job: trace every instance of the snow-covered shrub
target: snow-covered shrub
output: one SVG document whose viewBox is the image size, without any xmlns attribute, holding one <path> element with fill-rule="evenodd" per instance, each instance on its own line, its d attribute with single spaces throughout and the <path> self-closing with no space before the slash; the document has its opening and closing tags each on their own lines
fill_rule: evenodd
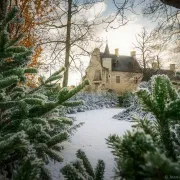
<svg viewBox="0 0 180 180">
<path fill-rule="evenodd" d="M 155 118 L 150 120 L 147 117 L 142 119 L 137 117 L 137 118 L 133 120 L 133 132 L 128 131 L 122 138 L 116 135 L 110 135 L 107 140 L 107 143 L 112 150 L 112 152 L 115 157 L 117 166 L 116 171 L 116 177 L 124 179 L 161 179 L 173 177 L 180 177 L 180 140 L 180 97 L 178 93 L 172 84 L 167 76 L 163 75 L 159 75 L 151 77 L 151 92 L 147 88 L 139 89 L 136 93 L 141 107 L 144 112 L 150 112 Z"/>
<path fill-rule="evenodd" d="M 133 95 L 130 96 L 128 100 L 128 102 L 129 106 L 122 112 L 121 112 L 118 114 L 113 116 L 113 118 L 120 120 L 130 121 L 134 118 L 132 117 L 137 117 L 137 116 L 141 118 L 143 118 L 147 116 L 150 119 L 154 119 L 154 115 L 153 117 L 152 113 L 143 111 L 142 108 L 139 103 L 137 95 L 134 92 Z M 137 89 L 139 90 L 142 89 L 148 89 L 151 93 L 151 83 L 150 81 L 148 82 L 141 82 L 138 87 Z"/>
<path fill-rule="evenodd" d="M 72 114 L 70 113 L 83 112 L 89 110 L 99 109 L 112 107 L 116 107 L 118 103 L 118 99 L 116 94 L 112 93 L 93 93 L 83 92 L 79 92 L 68 101 L 76 101 L 77 99 L 83 101 L 83 103 L 77 106 L 71 107 L 69 107 L 66 109 L 67 113 Z"/>
</svg>

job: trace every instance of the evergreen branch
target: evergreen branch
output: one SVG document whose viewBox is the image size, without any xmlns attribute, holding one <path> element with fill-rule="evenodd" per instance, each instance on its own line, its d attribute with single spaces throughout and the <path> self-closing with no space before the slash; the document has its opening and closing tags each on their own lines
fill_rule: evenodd
<svg viewBox="0 0 180 180">
<path fill-rule="evenodd" d="M 46 152 L 49 157 L 54 160 L 58 162 L 62 162 L 63 160 L 63 159 L 59 154 L 58 152 L 52 149 L 48 149 Z"/>
<path fill-rule="evenodd" d="M 13 7 L 8 14 L 5 19 L 3 23 L 1 23 L 5 25 L 5 26 L 15 19 L 19 11 L 17 7 Z"/>
<path fill-rule="evenodd" d="M 76 168 L 77 172 L 81 174 L 82 176 L 88 180 L 93 180 L 93 177 L 89 176 L 88 173 L 87 173 L 85 168 L 84 167 L 82 160 L 77 160 L 73 162 L 72 165 Z"/>
<path fill-rule="evenodd" d="M 8 87 L 12 85 L 17 83 L 18 81 L 18 77 L 16 76 L 12 76 L 8 77 L 4 78 L 6 79 L 0 80 L 0 89 L 3 89 Z"/>
<path fill-rule="evenodd" d="M 165 113 L 166 113 L 166 117 L 169 118 L 176 120 L 179 120 L 180 122 L 180 107 L 179 109 L 180 105 L 180 99 L 176 99 L 176 100 L 171 102 L 167 105 Z"/>
<path fill-rule="evenodd" d="M 4 77 L 15 75 L 19 77 L 22 77 L 24 74 L 24 69 L 22 68 L 15 68 L 17 69 L 13 69 L 6 71 L 2 73 Z"/>
<path fill-rule="evenodd" d="M 47 88 L 53 88 L 57 87 L 57 83 L 52 83 L 50 84 L 45 84 L 44 86 Z"/>
<path fill-rule="evenodd" d="M 27 179 L 25 180 L 39 179 L 41 170 L 41 167 L 43 164 L 41 160 L 36 158 L 37 157 L 31 156 L 27 156 L 22 163 L 22 165 L 15 174 L 13 179 L 16 180 L 23 180 Z"/>
<path fill-rule="evenodd" d="M 58 79 L 59 80 L 64 76 L 61 75 L 55 75 L 57 76 L 52 76 L 48 78 L 45 82 L 46 85 L 48 83 L 54 81 Z"/>
<path fill-rule="evenodd" d="M 41 176 L 39 176 L 43 179 L 41 180 L 53 180 L 50 172 L 47 168 L 43 167 L 41 167 Z"/>
<path fill-rule="evenodd" d="M 8 42 L 5 47 L 8 48 L 15 45 L 20 41 L 21 41 L 24 36 L 25 35 L 21 33 L 20 35 L 19 33 L 19 35 Z"/>
<path fill-rule="evenodd" d="M 54 136 L 50 139 L 51 140 L 47 142 L 47 146 L 51 148 L 52 147 L 59 143 L 61 143 L 69 138 L 68 137 L 68 136 L 66 132 L 62 133 L 61 133 Z"/>
<path fill-rule="evenodd" d="M 72 119 L 65 117 L 60 117 L 59 119 L 65 124 L 73 125 L 71 124 L 73 124 Z"/>
<path fill-rule="evenodd" d="M 25 135 L 24 131 L 21 131 L 15 134 L 11 134 L 11 137 L 9 133 L 9 137 L 6 138 L 2 141 L 1 139 L 0 144 L 0 153 L 1 151 L 0 161 L 4 160 L 4 159 L 8 158 L 8 155 L 14 153 L 18 152 L 19 151 L 24 152 L 22 151 L 26 151 L 26 146 L 30 144 L 27 143 L 29 143 L 26 139 L 27 136 Z"/>
<path fill-rule="evenodd" d="M 24 71 L 24 73 L 30 73 L 31 74 L 39 72 L 36 70 L 38 69 L 33 68 L 26 68 Z"/>
<path fill-rule="evenodd" d="M 79 173 L 73 165 L 69 164 L 65 166 L 61 169 L 62 174 L 64 175 L 67 180 L 88 180 L 84 177 L 83 176 L 83 175 Z"/>
<path fill-rule="evenodd" d="M 28 104 L 35 105 L 43 105 L 44 103 L 45 102 L 41 99 L 37 98 L 24 98 L 26 99 L 22 99 Z"/>
<path fill-rule="evenodd" d="M 96 165 L 95 172 L 95 180 L 103 180 L 104 179 L 105 165 L 104 161 L 102 160 L 98 160 L 97 167 Z"/>
<path fill-rule="evenodd" d="M 33 51 L 32 50 L 28 50 L 22 53 L 15 54 L 13 59 L 16 61 L 21 61 L 27 58 L 27 57 L 32 55 L 33 53 Z"/>
<path fill-rule="evenodd" d="M 44 105 L 32 107 L 29 111 L 29 117 L 37 117 L 42 116 L 48 113 L 54 109 L 58 106 L 58 103 L 54 102 L 48 102 L 50 103 L 45 103 Z"/>
<path fill-rule="evenodd" d="M 2 110 L 5 109 L 9 109 L 17 105 L 17 101 L 10 101 L 6 102 L 0 102 L 0 107 Z"/>
<path fill-rule="evenodd" d="M 26 48 L 22 46 L 11 46 L 7 48 L 6 47 L 6 52 L 18 53 L 22 53 L 28 50 L 26 49 L 28 48 Z"/>
<path fill-rule="evenodd" d="M 77 157 L 83 161 L 83 164 L 85 168 L 87 173 L 94 178 L 95 178 L 95 175 L 92 167 L 86 155 L 82 150 L 78 150 L 76 154 Z"/>
<path fill-rule="evenodd" d="M 64 67 L 61 68 L 61 69 L 53 73 L 51 76 L 56 76 L 60 74 L 61 73 L 67 69 Z"/>
<path fill-rule="evenodd" d="M 90 85 L 89 84 L 88 80 L 86 80 L 83 82 L 75 88 L 69 92 L 67 88 L 64 88 L 59 92 L 58 97 L 60 103 L 64 102 L 69 99 L 76 94 L 78 94 L 76 93 L 83 89 L 86 85 Z"/>
</svg>

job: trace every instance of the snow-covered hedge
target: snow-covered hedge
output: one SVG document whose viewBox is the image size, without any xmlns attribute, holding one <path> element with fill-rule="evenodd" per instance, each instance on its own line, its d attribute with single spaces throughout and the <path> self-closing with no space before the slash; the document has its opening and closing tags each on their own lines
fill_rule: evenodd
<svg viewBox="0 0 180 180">
<path fill-rule="evenodd" d="M 116 107 L 118 104 L 118 99 L 116 94 L 112 93 L 93 93 L 81 92 L 79 93 L 70 99 L 70 101 L 82 100 L 84 103 L 81 105 L 79 105 L 74 107 L 70 107 L 66 108 L 66 112 L 69 114 L 72 114 L 78 112 L 83 112 L 89 110 L 100 109 L 105 108 Z"/>
<path fill-rule="evenodd" d="M 124 120 L 128 121 L 132 120 L 133 117 L 137 117 L 144 118 L 145 116 L 149 119 L 154 118 L 154 116 L 150 113 L 148 113 L 144 112 L 139 104 L 137 96 L 133 95 L 135 96 L 131 96 L 131 98 L 129 98 L 130 103 L 127 104 L 132 104 L 128 107 L 122 112 L 112 117 L 119 120 Z M 138 89 L 145 88 L 149 90 L 150 92 L 151 90 L 150 81 L 148 82 L 141 82 L 139 86 L 138 85 Z"/>
</svg>

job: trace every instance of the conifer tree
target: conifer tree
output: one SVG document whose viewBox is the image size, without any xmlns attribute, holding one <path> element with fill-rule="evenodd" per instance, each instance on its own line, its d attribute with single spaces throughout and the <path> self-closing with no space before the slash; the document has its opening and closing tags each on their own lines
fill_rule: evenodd
<svg viewBox="0 0 180 180">
<path fill-rule="evenodd" d="M 173 86 L 169 79 L 166 75 L 158 75 L 151 78 L 151 92 L 146 89 L 141 89 L 136 93 L 141 104 L 144 110 L 145 111 L 153 113 L 156 119 L 142 119 L 134 118 L 133 132 L 129 131 L 122 137 L 115 135 L 110 135 L 107 140 L 107 143 L 112 150 L 112 152 L 116 158 L 116 174 L 118 178 L 133 179 L 159 179 L 170 178 L 170 176 L 180 176 L 180 163 L 179 159 L 180 155 L 180 110 L 180 97 L 177 91 Z"/>
<path fill-rule="evenodd" d="M 94 170 L 88 159 L 86 155 L 83 151 L 79 149 L 76 154 L 78 160 L 75 161 L 65 166 L 61 169 L 62 174 L 64 175 L 67 180 L 103 180 L 104 178 L 104 176 L 105 164 L 103 160 L 98 160 L 98 162 L 95 169 Z"/>
<path fill-rule="evenodd" d="M 7 14 L 0 22 L 0 102 L 0 177 L 16 180 L 43 180 L 50 179 L 50 175 L 44 166 L 50 160 L 61 162 L 64 159 L 59 155 L 62 148 L 61 143 L 69 138 L 70 132 L 73 128 L 73 124 L 72 120 L 65 117 L 51 116 L 52 112 L 61 106 L 75 105 L 82 102 L 71 102 L 66 103 L 66 101 L 82 89 L 89 82 L 85 81 L 71 91 L 65 88 L 61 89 L 57 94 L 56 100 L 52 101 L 48 100 L 48 97 L 37 92 L 44 86 L 48 87 L 52 85 L 54 81 L 61 78 L 62 69 L 56 72 L 50 77 L 44 81 L 40 87 L 38 87 L 32 91 L 25 85 L 26 80 L 25 75 L 27 73 L 35 73 L 38 71 L 33 68 L 26 68 L 33 52 L 33 49 L 32 49 L 17 45 L 23 36 L 21 33 L 17 38 L 11 39 L 8 33 L 8 25 L 14 23 L 23 23 L 18 18 L 18 9 L 14 7 Z"/>
</svg>

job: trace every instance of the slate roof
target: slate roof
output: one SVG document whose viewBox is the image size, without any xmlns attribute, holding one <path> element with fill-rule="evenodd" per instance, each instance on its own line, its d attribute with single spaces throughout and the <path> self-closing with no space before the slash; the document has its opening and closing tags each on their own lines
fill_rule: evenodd
<svg viewBox="0 0 180 180">
<path fill-rule="evenodd" d="M 142 71 L 140 66 L 136 59 L 130 56 L 117 56 L 113 54 L 101 53 L 100 52 L 101 63 L 103 60 L 103 58 L 112 58 L 112 71 L 128 72 L 141 73 Z"/>
</svg>

